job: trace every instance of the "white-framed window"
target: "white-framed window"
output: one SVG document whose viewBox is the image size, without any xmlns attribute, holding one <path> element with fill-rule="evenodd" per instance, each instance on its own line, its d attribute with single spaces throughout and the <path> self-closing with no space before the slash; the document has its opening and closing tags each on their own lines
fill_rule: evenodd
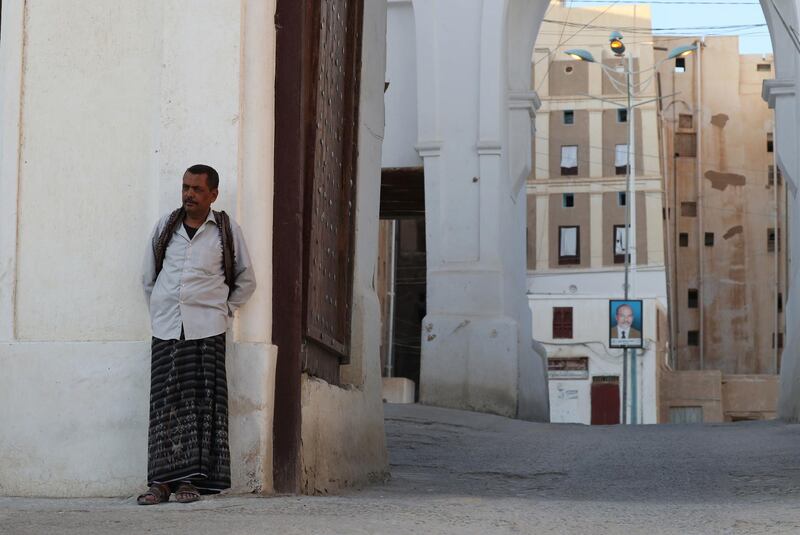
<svg viewBox="0 0 800 535">
<path fill-rule="evenodd" d="M 627 247 L 626 248 L 627 233 L 625 225 L 614 225 L 613 229 L 614 243 L 614 263 L 624 263 Z"/>
<path fill-rule="evenodd" d="M 629 162 L 628 157 L 628 144 L 615 144 L 615 171 L 617 175 L 625 175 L 627 172 L 627 167 Z"/>
<path fill-rule="evenodd" d="M 575 226 L 563 226 L 559 228 L 559 264 L 580 264 L 580 256 L 579 252 L 580 246 L 579 227 Z"/>
<path fill-rule="evenodd" d="M 561 147 L 561 175 L 578 175 L 578 145 L 566 145 Z"/>
</svg>

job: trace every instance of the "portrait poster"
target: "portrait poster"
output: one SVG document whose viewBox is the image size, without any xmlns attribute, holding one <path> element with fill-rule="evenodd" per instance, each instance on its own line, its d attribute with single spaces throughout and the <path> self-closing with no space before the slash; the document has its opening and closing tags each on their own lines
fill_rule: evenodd
<svg viewBox="0 0 800 535">
<path fill-rule="evenodd" d="M 643 304 L 642 300 L 610 300 L 609 311 L 609 348 L 643 348 Z"/>
</svg>

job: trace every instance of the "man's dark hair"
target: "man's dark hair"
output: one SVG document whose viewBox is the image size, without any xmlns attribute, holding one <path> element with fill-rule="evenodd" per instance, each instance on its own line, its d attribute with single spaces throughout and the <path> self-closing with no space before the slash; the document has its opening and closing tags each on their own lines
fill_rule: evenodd
<svg viewBox="0 0 800 535">
<path fill-rule="evenodd" d="M 196 164 L 188 168 L 186 171 L 194 175 L 200 175 L 205 174 L 207 178 L 207 184 L 210 190 L 218 189 L 219 181 L 219 176 L 216 170 L 210 166 L 202 164 Z"/>
</svg>

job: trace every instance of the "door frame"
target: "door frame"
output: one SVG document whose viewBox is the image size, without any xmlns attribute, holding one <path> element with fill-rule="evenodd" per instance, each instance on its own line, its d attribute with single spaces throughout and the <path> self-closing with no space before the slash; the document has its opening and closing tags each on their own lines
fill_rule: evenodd
<svg viewBox="0 0 800 535">
<path fill-rule="evenodd" d="M 305 89 L 310 81 L 311 58 L 310 37 L 312 5 L 307 1 L 293 0 L 277 0 L 275 19 L 276 35 L 275 130 L 273 224 L 273 273 L 272 332 L 273 344 L 278 347 L 273 424 L 273 486 L 276 493 L 298 493 L 300 489 L 301 399 L 303 306 L 304 184 L 306 157 L 306 142 L 308 127 L 304 122 L 309 104 Z"/>
</svg>

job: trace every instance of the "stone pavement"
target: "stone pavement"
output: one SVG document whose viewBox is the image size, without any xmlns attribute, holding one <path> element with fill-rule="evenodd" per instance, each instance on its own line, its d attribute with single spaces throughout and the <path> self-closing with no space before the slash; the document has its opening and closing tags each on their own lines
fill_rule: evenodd
<svg viewBox="0 0 800 535">
<path fill-rule="evenodd" d="M 386 405 L 386 424 L 393 478 L 386 484 L 348 492 L 340 496 L 267 498 L 222 496 L 187 505 L 172 503 L 151 507 L 136 506 L 134 498 L 63 500 L 0 498 L 0 534 L 193 533 L 255 534 L 266 533 L 297 534 L 519 533 L 664 534 L 800 534 L 800 426 L 773 422 L 674 426 L 596 427 L 528 423 L 488 415 L 418 406 Z"/>
</svg>

